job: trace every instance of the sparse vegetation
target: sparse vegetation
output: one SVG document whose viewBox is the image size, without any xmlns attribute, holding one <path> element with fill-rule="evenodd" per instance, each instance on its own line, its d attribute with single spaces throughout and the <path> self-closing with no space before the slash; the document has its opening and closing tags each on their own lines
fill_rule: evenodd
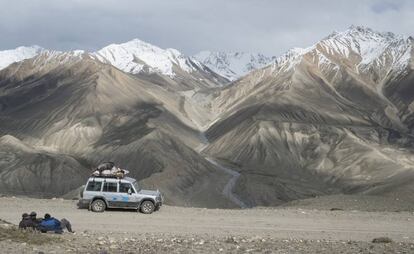
<svg viewBox="0 0 414 254">
<path fill-rule="evenodd" d="M 9 240 L 16 242 L 38 245 L 48 244 L 57 242 L 63 240 L 57 235 L 53 235 L 43 234 L 39 232 L 32 230 L 24 230 L 18 229 L 18 227 L 10 223 L 0 219 L 0 241 L 4 241 Z"/>
</svg>

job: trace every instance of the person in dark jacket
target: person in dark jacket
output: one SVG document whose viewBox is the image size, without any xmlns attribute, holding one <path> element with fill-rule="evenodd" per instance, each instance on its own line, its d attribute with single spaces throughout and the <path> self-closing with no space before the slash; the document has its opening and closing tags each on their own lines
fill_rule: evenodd
<svg viewBox="0 0 414 254">
<path fill-rule="evenodd" d="M 38 227 L 39 227 L 40 231 L 44 233 L 49 231 L 53 231 L 56 233 L 60 233 L 64 232 L 62 230 L 60 221 L 56 219 L 49 214 L 45 214 L 44 218 L 40 223 Z"/>
<path fill-rule="evenodd" d="M 33 211 L 32 211 L 29 216 L 30 218 L 30 219 L 35 226 L 35 227 L 39 227 L 38 226 L 42 220 L 41 218 L 37 218 L 37 213 Z"/>
<path fill-rule="evenodd" d="M 27 213 L 23 213 L 22 215 L 22 219 L 19 224 L 19 229 L 35 229 L 36 227 L 36 226 L 32 221 Z"/>
<path fill-rule="evenodd" d="M 63 219 L 60 221 L 49 214 L 45 214 L 44 218 L 40 223 L 38 227 L 40 231 L 44 233 L 50 231 L 52 231 L 59 234 L 63 233 L 63 229 L 67 228 L 66 229 L 70 232 L 73 232 L 69 221 L 65 219 Z"/>
</svg>

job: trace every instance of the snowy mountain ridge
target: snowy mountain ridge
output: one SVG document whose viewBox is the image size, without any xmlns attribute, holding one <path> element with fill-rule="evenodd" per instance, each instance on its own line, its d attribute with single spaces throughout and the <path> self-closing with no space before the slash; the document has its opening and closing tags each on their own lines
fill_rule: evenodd
<svg viewBox="0 0 414 254">
<path fill-rule="evenodd" d="M 313 45 L 307 48 L 294 48 L 276 59 L 273 65 L 275 69 L 287 71 L 299 63 L 306 54 L 312 54 L 314 61 L 318 61 L 319 65 L 328 66 L 338 68 L 337 58 L 347 59 L 356 58 L 355 63 L 355 68 L 357 72 L 366 72 L 370 68 L 376 68 L 383 67 L 396 72 L 400 72 L 405 70 L 411 58 L 411 52 L 413 48 L 413 39 L 408 36 L 396 35 L 390 32 L 384 33 L 378 32 L 366 27 L 358 26 L 352 26 L 343 32 L 334 32 L 325 38 Z"/>
<path fill-rule="evenodd" d="M 167 49 L 163 49 L 138 39 L 135 39 L 128 42 L 120 44 L 112 44 L 103 48 L 96 52 L 92 53 L 98 60 L 109 63 L 123 71 L 135 74 L 142 72 L 145 67 L 149 67 L 148 71 L 151 72 L 161 72 L 159 73 L 172 77 L 176 76 L 173 69 L 175 65 L 187 72 L 191 72 L 194 68 L 189 63 L 187 58 L 177 50 L 169 48 Z"/>
<path fill-rule="evenodd" d="M 24 46 L 23 46 L 13 49 L 8 50 L 0 51 L 0 70 L 5 68 L 11 64 L 17 62 L 19 62 L 23 60 L 35 57 L 35 56 L 44 51 L 44 49 L 43 48 L 36 45 L 28 47 Z"/>
<path fill-rule="evenodd" d="M 226 78 L 233 81 L 243 76 L 256 69 L 258 69 L 270 64 L 276 57 L 269 57 L 262 54 L 256 54 L 244 52 L 219 52 L 203 51 L 193 56 L 193 59 L 197 60 L 208 67 L 213 71 Z"/>
</svg>

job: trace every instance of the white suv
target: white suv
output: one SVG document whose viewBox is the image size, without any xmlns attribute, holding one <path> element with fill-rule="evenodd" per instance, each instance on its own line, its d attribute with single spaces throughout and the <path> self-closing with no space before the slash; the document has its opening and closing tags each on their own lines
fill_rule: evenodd
<svg viewBox="0 0 414 254">
<path fill-rule="evenodd" d="M 81 198 L 78 203 L 78 207 L 86 207 L 95 212 L 104 212 L 106 208 L 114 208 L 135 209 L 149 215 L 160 208 L 163 202 L 163 198 L 160 191 L 142 190 L 135 179 L 127 177 L 120 179 L 112 177 L 90 177 L 87 182 L 86 186 L 81 194 Z"/>
</svg>

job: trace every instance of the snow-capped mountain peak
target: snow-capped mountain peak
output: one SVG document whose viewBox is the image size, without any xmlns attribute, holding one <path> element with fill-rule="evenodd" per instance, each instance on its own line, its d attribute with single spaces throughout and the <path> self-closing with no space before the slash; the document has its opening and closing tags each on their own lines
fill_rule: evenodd
<svg viewBox="0 0 414 254">
<path fill-rule="evenodd" d="M 385 33 L 377 32 L 369 28 L 358 26 L 352 26 L 344 32 L 335 32 L 319 43 L 321 47 L 329 48 L 330 52 L 340 54 L 347 57 L 352 53 L 360 55 L 362 59 L 361 64 L 368 64 L 376 59 L 388 48 L 397 48 L 400 46 L 407 47 L 408 36 L 399 36 L 389 32 Z M 401 47 L 399 51 L 403 50 Z"/>
<path fill-rule="evenodd" d="M 129 73 L 136 74 L 145 71 L 147 67 L 149 72 L 157 72 L 172 77 L 176 75 L 173 69 L 174 65 L 176 65 L 185 71 L 190 72 L 192 71 L 192 67 L 188 63 L 186 57 L 181 54 L 177 49 L 163 49 L 138 39 L 135 39 L 128 42 L 120 44 L 111 44 L 92 54 L 100 61 L 109 63 L 122 70 Z"/>
<path fill-rule="evenodd" d="M 213 71 L 226 78 L 232 81 L 238 78 L 247 74 L 253 70 L 261 68 L 271 63 L 276 57 L 269 57 L 262 54 L 255 54 L 243 52 L 219 52 L 203 51 L 199 53 L 192 57 L 208 67 Z"/>
<path fill-rule="evenodd" d="M 334 32 L 325 38 L 313 45 L 307 48 L 298 48 L 292 49 L 276 59 L 273 65 L 273 70 L 277 70 L 277 72 L 290 70 L 302 61 L 304 55 L 310 54 L 311 59 L 317 63 L 319 67 L 328 71 L 327 69 L 338 69 L 344 60 L 358 72 L 383 74 L 389 71 L 395 75 L 402 73 L 407 67 L 410 61 L 412 53 L 413 41 L 412 37 L 398 35 L 388 32 L 383 33 L 375 31 L 369 28 L 360 26 L 352 26 L 342 32 Z"/>
<path fill-rule="evenodd" d="M 22 46 L 15 49 L 0 51 L 0 70 L 5 68 L 11 64 L 15 62 L 17 62 L 34 57 L 43 51 L 44 51 L 44 49 L 36 45 L 28 47 Z"/>
</svg>

